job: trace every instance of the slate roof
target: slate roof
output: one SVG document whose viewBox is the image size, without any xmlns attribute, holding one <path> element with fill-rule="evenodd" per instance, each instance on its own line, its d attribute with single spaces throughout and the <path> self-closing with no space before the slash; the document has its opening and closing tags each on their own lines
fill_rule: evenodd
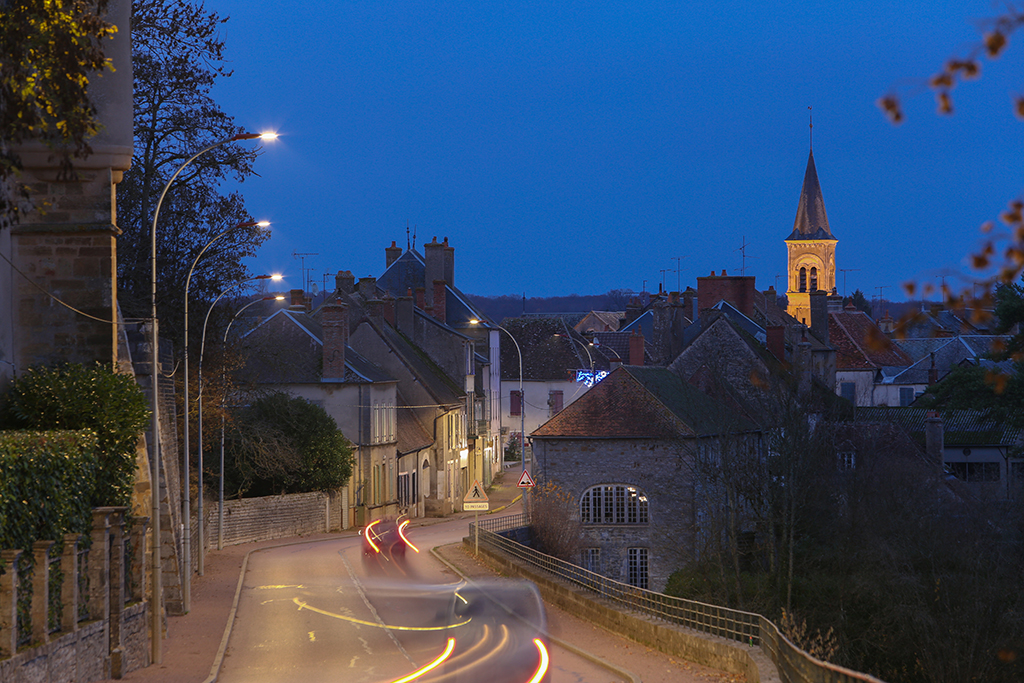
<svg viewBox="0 0 1024 683">
<path fill-rule="evenodd" d="M 963 410 L 940 411 L 943 422 L 945 446 L 1010 446 L 1020 444 L 1024 439 L 1024 429 L 1011 425 L 1008 421 L 989 418 L 983 411 Z M 918 443 L 924 444 L 925 419 L 930 411 L 922 408 L 902 407 L 871 407 L 869 408 L 857 408 L 854 414 L 854 421 L 866 423 L 888 423 L 897 424 L 907 430 Z"/>
<path fill-rule="evenodd" d="M 506 318 L 501 325 L 517 342 L 522 354 L 523 370 L 523 379 L 531 381 L 564 381 L 570 377 L 570 371 L 590 368 L 590 360 L 585 352 L 580 348 L 580 344 L 585 345 L 593 358 L 595 370 L 609 370 L 609 358 L 615 358 L 613 354 L 606 354 L 601 346 L 589 346 L 586 340 L 558 317 L 528 317 Z M 505 333 L 500 333 L 501 377 L 504 381 L 519 380 L 519 357 L 515 346 Z M 570 342 L 567 336 L 580 343 Z"/>
<path fill-rule="evenodd" d="M 386 269 L 376 281 L 376 287 L 394 297 L 407 296 L 410 290 L 414 293 L 417 288 L 426 287 L 425 280 L 426 263 L 423 256 L 414 249 L 408 249 Z M 468 327 L 470 319 L 487 320 L 486 316 L 474 306 L 466 295 L 449 282 L 446 286 L 445 311 L 446 324 L 456 328 Z"/>
<path fill-rule="evenodd" d="M 320 323 L 304 312 L 281 309 L 243 336 L 243 353 L 247 356 L 246 366 L 237 373 L 242 380 L 259 384 L 285 384 L 318 383 L 322 381 L 322 346 L 323 332 Z M 380 368 L 364 358 L 350 347 L 346 347 L 344 382 L 357 383 L 366 383 L 396 381 Z"/>
<path fill-rule="evenodd" d="M 717 434 L 728 427 L 723 421 L 725 409 L 665 368 L 622 366 L 531 434 L 531 438 L 628 439 L 669 439 Z M 741 421 L 742 429 L 728 429 L 732 432 L 752 429 L 749 423 Z"/>
<path fill-rule="evenodd" d="M 401 456 L 421 450 L 432 445 L 433 441 L 429 433 L 417 418 L 413 410 L 403 409 L 408 403 L 399 397 L 398 402 L 398 408 L 396 417 L 397 447 L 398 455 Z"/>
<path fill-rule="evenodd" d="M 815 239 L 835 239 L 830 230 L 822 194 L 813 158 L 813 150 L 809 155 L 793 231 L 786 240 Z"/>
<path fill-rule="evenodd" d="M 885 366 L 898 367 L 909 367 L 913 362 L 910 357 L 883 334 L 868 315 L 861 311 L 852 311 L 846 310 L 842 312 L 830 312 L 829 317 L 829 342 L 836 350 L 836 366 L 838 371 L 879 369 Z"/>
</svg>

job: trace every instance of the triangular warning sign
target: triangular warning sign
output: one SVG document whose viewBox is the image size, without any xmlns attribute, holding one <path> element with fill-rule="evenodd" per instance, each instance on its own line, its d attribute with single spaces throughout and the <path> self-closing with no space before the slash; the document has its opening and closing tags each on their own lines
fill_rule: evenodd
<svg viewBox="0 0 1024 683">
<path fill-rule="evenodd" d="M 523 470 L 522 474 L 517 484 L 517 487 L 522 488 L 530 488 L 535 486 L 534 480 L 532 478 L 528 470 Z"/>
<path fill-rule="evenodd" d="M 464 502 L 486 502 L 489 500 L 486 492 L 478 480 L 475 479 L 468 493 L 464 497 Z"/>
</svg>

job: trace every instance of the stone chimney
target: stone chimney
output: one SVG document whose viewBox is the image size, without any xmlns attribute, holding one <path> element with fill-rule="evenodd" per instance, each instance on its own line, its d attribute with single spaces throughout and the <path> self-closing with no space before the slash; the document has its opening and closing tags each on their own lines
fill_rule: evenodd
<svg viewBox="0 0 1024 683">
<path fill-rule="evenodd" d="M 355 279 L 353 275 L 350 271 L 338 271 L 338 272 L 335 278 L 336 282 L 336 292 L 351 295 L 354 291 L 354 287 Z"/>
<path fill-rule="evenodd" d="M 364 299 L 369 300 L 376 298 L 376 278 L 371 276 L 359 278 L 358 292 Z"/>
<path fill-rule="evenodd" d="M 894 331 L 895 325 L 895 321 L 889 314 L 888 310 L 886 310 L 884 315 L 878 322 L 879 329 L 885 334 L 890 334 Z"/>
<path fill-rule="evenodd" d="M 321 325 L 323 330 L 323 358 L 322 381 L 334 381 L 343 380 L 345 375 L 345 352 L 348 340 L 348 307 L 343 304 L 334 303 L 325 305 L 322 309 Z"/>
<path fill-rule="evenodd" d="M 413 330 L 414 313 L 413 304 L 413 298 L 409 295 L 398 297 L 395 308 L 395 327 L 402 333 L 411 339 L 414 337 Z"/>
<path fill-rule="evenodd" d="M 619 328 L 620 330 L 631 323 L 638 318 L 642 311 L 642 306 L 638 297 L 632 297 L 628 303 L 623 317 L 620 321 Z"/>
<path fill-rule="evenodd" d="M 372 299 L 366 302 L 366 307 L 367 315 L 376 325 L 381 326 L 383 322 L 383 301 L 379 299 Z"/>
<path fill-rule="evenodd" d="M 782 326 L 768 326 L 766 330 L 767 341 L 766 344 L 768 351 L 774 355 L 780 362 L 785 362 L 785 328 Z"/>
<path fill-rule="evenodd" d="M 681 294 L 683 305 L 684 313 L 690 320 L 692 322 L 696 321 L 698 317 L 698 305 L 697 292 L 690 287 L 689 287 Z"/>
<path fill-rule="evenodd" d="M 931 385 L 938 383 L 938 370 L 936 364 L 936 356 L 934 351 L 929 354 L 930 356 L 930 367 L 928 373 L 928 384 Z"/>
<path fill-rule="evenodd" d="M 697 289 L 698 309 L 702 311 L 712 308 L 718 301 L 723 300 L 729 303 L 746 316 L 752 317 L 754 312 L 755 278 L 751 276 L 728 276 L 723 269 L 721 276 L 716 276 L 713 271 L 710 276 L 697 278 Z"/>
<path fill-rule="evenodd" d="M 391 326 L 396 326 L 396 300 L 389 294 L 385 294 L 382 301 L 383 317 Z"/>
<path fill-rule="evenodd" d="M 944 428 L 942 419 L 937 411 L 928 411 L 925 423 L 925 429 L 926 455 L 929 461 L 937 470 L 940 477 L 943 472 L 944 456 Z"/>
<path fill-rule="evenodd" d="M 397 246 L 396 242 L 393 240 L 391 246 L 385 248 L 386 256 L 386 268 L 393 264 L 399 258 L 400 258 L 403 252 L 402 248 Z"/>
<path fill-rule="evenodd" d="M 434 306 L 434 300 L 433 302 L 434 290 L 431 284 L 436 280 L 444 280 L 444 244 L 437 242 L 435 235 L 431 242 L 424 245 L 425 275 L 425 280 L 424 284 L 426 297 L 425 302 L 425 306 Z"/>
<path fill-rule="evenodd" d="M 640 366 L 644 365 L 644 338 L 641 330 L 637 329 L 629 336 L 629 365 Z"/>
<path fill-rule="evenodd" d="M 417 287 L 415 291 L 415 306 L 421 310 L 426 310 L 426 304 L 425 287 Z"/>
<path fill-rule="evenodd" d="M 443 280 L 435 280 L 433 283 L 433 295 L 432 314 L 435 319 L 442 323 L 446 323 L 446 282 Z"/>
<path fill-rule="evenodd" d="M 818 290 L 809 293 L 811 320 L 810 328 L 815 337 L 821 341 L 825 346 L 829 345 L 829 327 L 828 296 L 825 291 Z"/>
<path fill-rule="evenodd" d="M 289 292 L 289 303 L 288 310 L 297 311 L 305 311 L 305 296 L 302 289 L 291 289 Z"/>
<path fill-rule="evenodd" d="M 654 319 L 653 342 L 653 350 L 654 362 L 659 365 L 667 365 L 675 359 L 682 350 L 682 336 L 685 325 L 684 307 L 682 303 L 678 292 L 670 292 L 666 301 L 656 303 L 653 308 Z"/>
<path fill-rule="evenodd" d="M 443 253 L 444 257 L 443 262 L 443 270 L 444 274 L 443 278 L 449 285 L 454 286 L 454 247 L 449 246 L 447 237 L 445 237 L 443 242 L 444 248 Z"/>
</svg>

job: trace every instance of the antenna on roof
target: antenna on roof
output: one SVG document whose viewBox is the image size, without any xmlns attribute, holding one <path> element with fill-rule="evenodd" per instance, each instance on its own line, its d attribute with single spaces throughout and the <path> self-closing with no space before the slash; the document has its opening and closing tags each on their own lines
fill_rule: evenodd
<svg viewBox="0 0 1024 683">
<path fill-rule="evenodd" d="M 742 257 L 741 276 L 745 274 L 745 262 L 746 258 L 757 258 L 752 256 L 748 257 L 745 252 L 745 248 L 751 244 L 745 242 L 745 235 L 742 239 L 741 247 L 733 251 L 740 251 Z"/>
<path fill-rule="evenodd" d="M 809 137 L 809 146 L 812 152 L 813 150 L 813 122 L 812 107 L 808 106 L 809 114 L 809 130 L 810 128 Z"/>
</svg>

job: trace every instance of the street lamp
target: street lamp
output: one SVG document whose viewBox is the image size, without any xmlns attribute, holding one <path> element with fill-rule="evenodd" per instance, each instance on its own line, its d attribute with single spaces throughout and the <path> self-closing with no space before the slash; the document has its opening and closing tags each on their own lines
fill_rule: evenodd
<svg viewBox="0 0 1024 683">
<path fill-rule="evenodd" d="M 498 329 L 505 332 L 513 342 L 517 351 L 519 363 L 519 389 L 521 402 L 520 409 L 521 424 L 520 441 L 520 452 L 522 463 L 522 470 L 525 475 L 526 468 L 525 433 L 525 406 L 526 408 L 525 394 L 523 388 L 523 366 L 521 350 L 514 336 L 505 328 L 495 323 L 488 323 Z M 469 320 L 469 324 L 476 325 L 480 324 L 480 320 L 474 318 Z M 527 502 L 524 495 L 524 510 L 528 516 L 529 514 Z"/>
<path fill-rule="evenodd" d="M 277 133 L 240 133 L 205 147 L 181 164 L 165 185 L 155 206 L 151 230 L 151 309 L 150 332 L 152 434 L 151 463 L 151 512 L 153 531 L 153 540 L 151 552 L 152 583 L 151 606 L 150 612 L 152 636 L 152 664 L 162 664 L 162 588 L 160 502 L 159 480 L 160 470 L 159 413 L 158 324 L 156 302 L 157 265 L 156 261 L 157 247 L 156 231 L 159 213 L 163 201 L 170 187 L 184 168 L 201 155 L 224 144 L 237 141 L 258 139 L 267 140 L 276 139 Z"/>
<path fill-rule="evenodd" d="M 199 550 L 198 557 L 198 572 L 200 576 L 204 576 L 205 564 L 205 538 L 203 508 L 203 429 L 202 396 L 203 385 L 202 376 L 202 367 L 205 348 L 205 339 L 208 321 L 217 303 L 229 292 L 245 283 L 257 280 L 267 280 L 280 281 L 283 276 L 279 274 L 272 275 L 262 275 L 244 279 L 233 284 L 218 295 L 210 305 L 204 320 L 197 374 L 198 386 L 197 398 L 198 420 L 198 453 L 197 472 L 198 480 L 197 485 L 198 493 L 197 508 Z"/>
<path fill-rule="evenodd" d="M 587 354 L 590 364 L 590 381 L 587 386 L 593 386 L 595 377 L 595 369 L 594 360 L 588 348 L 587 348 L 589 344 L 584 344 L 567 334 L 557 333 L 553 336 L 561 338 L 566 338 L 580 346 Z"/>
<path fill-rule="evenodd" d="M 266 228 L 271 224 L 267 221 L 250 221 L 240 223 L 218 234 L 205 245 L 196 256 L 187 274 L 184 296 L 184 352 L 183 357 L 184 379 L 184 460 L 182 469 L 183 491 L 182 511 L 183 525 L 183 546 L 184 562 L 183 591 L 183 609 L 187 614 L 190 610 L 191 560 L 191 517 L 190 478 L 189 474 L 190 458 L 189 363 L 189 315 L 189 292 L 191 276 L 200 259 L 213 243 L 230 232 L 242 228 L 259 227 Z"/>
<path fill-rule="evenodd" d="M 225 414 L 226 404 L 226 394 L 222 394 L 221 413 L 220 465 L 219 490 L 218 533 L 218 551 L 223 549 L 224 498 L 225 449 Z M 244 310 L 258 303 L 271 300 L 285 300 L 283 295 L 263 297 L 255 300 L 242 307 L 236 312 L 227 325 L 223 336 L 222 345 L 226 347 L 229 330 L 233 323 Z"/>
</svg>

